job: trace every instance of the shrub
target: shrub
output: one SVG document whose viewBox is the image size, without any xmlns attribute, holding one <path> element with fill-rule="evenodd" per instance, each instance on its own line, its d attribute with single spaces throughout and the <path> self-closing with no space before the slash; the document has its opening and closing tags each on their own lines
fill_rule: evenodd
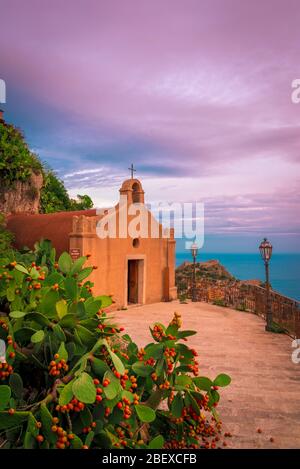
<svg viewBox="0 0 300 469">
<path fill-rule="evenodd" d="M 68 194 L 63 182 L 57 177 L 53 171 L 49 169 L 44 169 L 44 185 L 41 191 L 40 205 L 42 213 L 51 213 L 59 211 L 67 211 L 71 209 L 71 202 Z"/>
<path fill-rule="evenodd" d="M 13 240 L 13 235 L 6 228 L 5 221 L 5 217 L 1 212 L 0 215 L 0 252 L 3 253 L 7 254 L 8 252 L 11 248 L 11 244 Z"/>
<path fill-rule="evenodd" d="M 219 298 L 221 299 L 215 299 L 213 302 L 213 304 L 218 306 L 227 307 L 227 305 L 225 301 L 226 300 Z"/>
<path fill-rule="evenodd" d="M 44 186 L 41 191 L 40 205 L 42 213 L 52 213 L 60 211 L 81 210 L 89 209 L 93 207 L 93 203 L 91 199 L 88 195 L 77 195 L 77 200 L 70 198 L 63 181 L 61 181 L 51 169 L 44 168 Z"/>
<path fill-rule="evenodd" d="M 183 293 L 179 295 L 179 299 L 180 303 L 187 303 L 187 300 L 188 298 L 186 293 Z"/>
<path fill-rule="evenodd" d="M 167 327 L 157 323 L 150 329 L 154 342 L 140 350 L 127 334 L 121 336 L 122 328 L 112 323 L 105 310 L 113 302 L 109 296 L 93 296 L 91 283 L 87 279 L 94 267 L 85 266 L 86 256 L 73 261 L 66 252 L 55 263 L 55 254 L 48 242 L 36 246 L 35 259 L 31 264 L 3 259 L 0 264 L 0 293 L 8 314 L 1 316 L 0 338 L 6 343 L 5 361 L 0 366 L 0 435 L 2 448 L 76 449 L 81 448 L 177 448 L 216 447 L 221 425 L 216 410 L 220 398 L 218 387 L 226 386 L 231 381 L 227 375 L 221 374 L 214 380 L 198 376 L 197 353 L 184 343 L 195 331 L 181 331 L 181 319 L 177 313 Z"/>
<path fill-rule="evenodd" d="M 11 187 L 15 181 L 26 181 L 30 176 L 32 172 L 40 173 L 42 170 L 42 166 L 37 156 L 30 151 L 20 130 L 9 124 L 0 122 L 0 177 L 3 186 Z"/>
<path fill-rule="evenodd" d="M 281 333 L 286 333 L 286 329 L 282 328 L 280 325 L 273 321 L 271 325 L 271 331 L 274 333 L 278 333 L 283 334 Z"/>
<path fill-rule="evenodd" d="M 71 199 L 71 209 L 74 210 L 87 210 L 93 208 L 93 202 L 91 198 L 87 195 L 82 195 L 78 194 L 77 196 L 77 200 L 75 199 Z"/>
</svg>

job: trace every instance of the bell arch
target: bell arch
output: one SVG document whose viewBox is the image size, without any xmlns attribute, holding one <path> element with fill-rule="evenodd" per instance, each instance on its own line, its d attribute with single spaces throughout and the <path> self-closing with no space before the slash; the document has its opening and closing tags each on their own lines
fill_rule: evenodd
<svg viewBox="0 0 300 469">
<path fill-rule="evenodd" d="M 137 179 L 130 179 L 125 181 L 124 181 L 120 190 L 120 194 L 122 195 L 126 195 L 128 204 L 135 203 L 144 203 L 144 190 L 143 190 L 141 182 Z"/>
</svg>

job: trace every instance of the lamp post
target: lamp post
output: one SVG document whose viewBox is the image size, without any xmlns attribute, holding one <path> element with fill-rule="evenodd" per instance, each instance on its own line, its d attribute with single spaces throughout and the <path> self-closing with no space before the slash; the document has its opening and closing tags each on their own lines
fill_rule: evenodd
<svg viewBox="0 0 300 469">
<path fill-rule="evenodd" d="M 193 258 L 193 269 L 192 288 L 192 302 L 196 302 L 197 301 L 196 298 L 196 259 L 198 252 L 198 248 L 197 244 L 193 243 L 190 249 L 191 249 L 191 253 Z"/>
<path fill-rule="evenodd" d="M 265 265 L 266 285 L 266 323 L 267 321 L 266 328 L 265 326 L 266 331 L 272 331 L 272 324 L 273 320 L 271 307 L 270 302 L 270 293 L 269 270 L 269 262 L 271 258 L 272 254 L 272 248 L 273 250 L 272 244 L 266 239 L 268 238 L 264 238 L 259 247 L 260 252 Z"/>
</svg>

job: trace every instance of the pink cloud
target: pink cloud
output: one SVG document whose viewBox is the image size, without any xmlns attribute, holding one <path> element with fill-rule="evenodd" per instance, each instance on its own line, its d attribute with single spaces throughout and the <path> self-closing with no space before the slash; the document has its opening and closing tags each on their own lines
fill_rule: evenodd
<svg viewBox="0 0 300 469">
<path fill-rule="evenodd" d="M 209 178 L 211 186 L 217 186 L 220 177 L 224 176 L 223 187 L 234 185 L 237 193 L 229 195 L 238 213 L 231 219 L 248 230 L 252 215 L 250 211 L 241 211 L 237 204 L 240 177 L 247 184 L 247 174 L 239 169 L 249 161 L 258 162 L 251 166 L 251 171 L 267 173 L 263 183 L 261 177 L 250 179 L 254 207 L 257 200 L 257 192 L 266 194 L 260 202 L 265 212 L 259 211 L 258 225 L 269 227 L 270 200 L 276 196 L 276 188 L 287 192 L 297 184 L 300 176 L 300 146 L 299 141 L 300 107 L 291 103 L 291 81 L 300 75 L 299 62 L 300 51 L 299 4 L 298 0 L 259 0 L 248 2 L 237 0 L 167 0 L 163 1 L 131 0 L 126 1 L 72 0 L 59 1 L 12 0 L 8 2 L 0 1 L 2 25 L 0 35 L 1 72 L 7 77 L 8 95 L 10 86 L 16 86 L 50 108 L 67 114 L 75 120 L 93 128 L 95 140 L 104 125 L 111 130 L 110 138 L 117 138 L 120 134 L 153 143 L 157 150 L 140 162 L 146 166 L 156 166 L 158 176 L 160 165 L 178 168 L 178 175 Z M 279 223 L 293 225 L 299 213 L 296 194 L 294 202 Z M 93 170 L 95 163 L 83 156 L 77 164 Z M 185 181 L 178 177 L 177 190 L 186 193 Z M 196 198 L 199 194 L 195 188 L 187 193 L 190 198 Z M 271 211 L 271 219 L 277 223 L 278 212 Z M 268 178 L 269 164 L 273 178 Z M 90 173 L 88 182 L 92 182 L 94 176 Z M 265 168 L 262 160 L 267 157 Z M 219 197 L 216 189 L 214 197 Z"/>
</svg>

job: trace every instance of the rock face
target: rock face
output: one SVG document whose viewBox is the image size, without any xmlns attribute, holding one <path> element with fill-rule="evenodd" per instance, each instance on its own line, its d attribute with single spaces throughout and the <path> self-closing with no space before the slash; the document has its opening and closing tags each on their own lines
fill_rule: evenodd
<svg viewBox="0 0 300 469">
<path fill-rule="evenodd" d="M 196 278 L 209 278 L 217 280 L 217 279 L 224 280 L 234 280 L 234 278 L 225 268 L 218 260 L 209 260 L 205 262 L 200 262 L 196 263 Z M 178 280 L 182 278 L 191 276 L 193 271 L 193 263 L 186 261 L 179 266 L 176 270 L 176 279 Z"/>
<path fill-rule="evenodd" d="M 40 198 L 40 192 L 43 185 L 43 177 L 41 173 L 38 174 L 32 173 L 28 181 L 24 182 L 19 181 L 15 182 L 13 188 L 5 189 L 0 188 L 0 211 L 6 215 L 23 212 L 34 214 L 39 212 Z"/>
</svg>

